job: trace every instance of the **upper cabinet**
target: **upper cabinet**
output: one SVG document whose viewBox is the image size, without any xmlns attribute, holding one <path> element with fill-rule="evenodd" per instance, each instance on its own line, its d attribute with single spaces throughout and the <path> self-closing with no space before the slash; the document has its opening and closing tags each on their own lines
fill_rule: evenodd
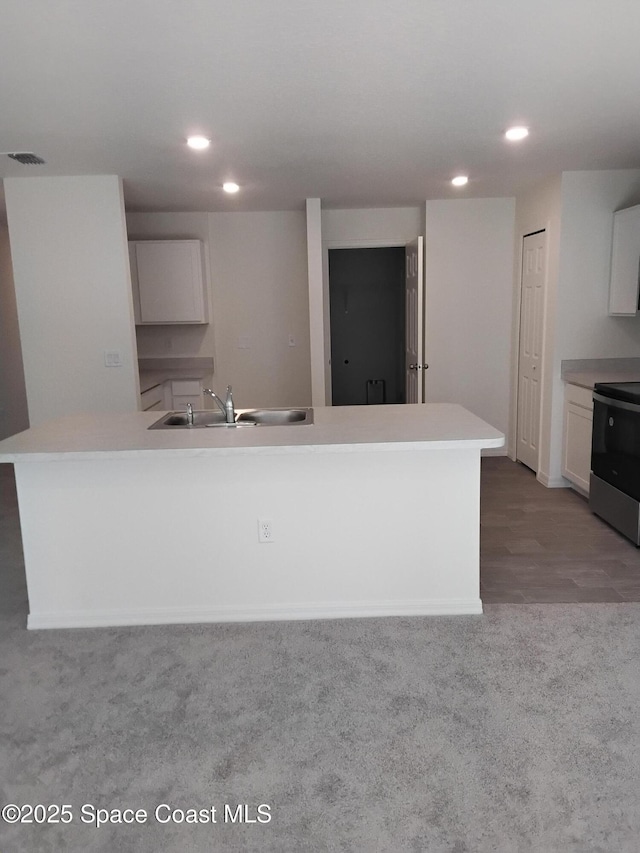
<svg viewBox="0 0 640 853">
<path fill-rule="evenodd" d="M 134 241 L 129 243 L 135 320 L 136 325 L 159 324 L 208 324 L 208 302 L 204 266 L 203 243 L 198 240 L 154 240 L 150 241 Z"/>
<path fill-rule="evenodd" d="M 638 311 L 640 255 L 640 205 L 614 212 L 609 301 L 609 314 L 621 316 L 635 315 Z"/>
</svg>

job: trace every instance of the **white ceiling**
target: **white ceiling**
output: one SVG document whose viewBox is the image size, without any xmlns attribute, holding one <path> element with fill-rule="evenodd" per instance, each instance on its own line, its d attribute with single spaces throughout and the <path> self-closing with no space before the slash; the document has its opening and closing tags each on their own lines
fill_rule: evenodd
<svg viewBox="0 0 640 853">
<path fill-rule="evenodd" d="M 1 155 L 0 177 L 113 173 L 123 176 L 128 210 L 257 210 L 301 208 L 305 197 L 321 197 L 325 207 L 413 205 L 431 198 L 513 196 L 544 176 L 564 170 L 640 167 L 640 0 L 234 0 L 4 0 L 0 6 L 0 151 L 32 151 L 46 159 L 46 166 L 22 166 Z M 518 145 L 504 143 L 503 132 L 513 122 L 530 126 L 530 139 Z M 186 148 L 184 138 L 195 131 L 212 137 L 211 149 L 197 154 Z M 244 187 L 236 198 L 223 194 L 219 185 L 230 178 Z M 469 186 L 454 191 L 449 179 L 461 171 L 470 174 Z"/>
</svg>

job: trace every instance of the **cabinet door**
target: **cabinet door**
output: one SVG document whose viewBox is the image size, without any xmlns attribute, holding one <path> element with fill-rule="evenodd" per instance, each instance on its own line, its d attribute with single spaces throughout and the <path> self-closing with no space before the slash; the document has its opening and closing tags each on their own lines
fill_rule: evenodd
<svg viewBox="0 0 640 853">
<path fill-rule="evenodd" d="M 162 409 L 164 404 L 164 385 L 161 383 L 142 393 L 140 397 L 141 411 L 148 411 L 154 409 Z"/>
<path fill-rule="evenodd" d="M 171 390 L 171 396 L 172 404 L 170 408 L 174 410 L 181 410 L 186 409 L 187 403 L 191 403 L 194 409 L 199 410 L 203 409 L 204 405 L 201 380 L 193 380 L 173 380 L 169 383 Z"/>
<path fill-rule="evenodd" d="M 172 241 L 153 241 L 135 242 L 135 271 L 131 278 L 137 285 L 137 293 L 134 297 L 134 304 L 138 302 L 138 324 L 208 323 L 207 298 L 203 268 L 202 242 L 195 240 L 176 240 Z"/>
<path fill-rule="evenodd" d="M 565 404 L 564 433 L 562 461 L 562 474 L 584 493 L 588 495 L 591 463 L 592 427 L 593 415 L 592 411 L 567 400 Z"/>
<path fill-rule="evenodd" d="M 634 315 L 638 312 L 640 253 L 640 205 L 614 212 L 609 301 L 609 315 Z"/>
</svg>

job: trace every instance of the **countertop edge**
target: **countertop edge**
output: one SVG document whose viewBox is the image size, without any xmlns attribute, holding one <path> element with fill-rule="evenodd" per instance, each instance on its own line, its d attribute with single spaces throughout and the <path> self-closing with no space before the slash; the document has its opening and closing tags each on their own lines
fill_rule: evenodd
<svg viewBox="0 0 640 853">
<path fill-rule="evenodd" d="M 640 373 L 618 373 L 603 371 L 578 371 L 576 372 L 568 372 L 563 376 L 562 381 L 566 384 L 574 385 L 580 387 L 590 390 L 594 389 L 595 384 L 600 383 L 615 382 L 635 382 L 640 381 Z"/>
<path fill-rule="evenodd" d="M 454 450 L 499 448 L 505 446 L 505 437 L 493 438 L 384 442 L 328 444 L 281 445 L 230 447 L 171 448 L 151 449 L 131 449 L 100 451 L 59 451 L 0 453 L 0 463 L 26 464 L 46 462 L 136 460 L 179 458 L 196 458 L 241 455 L 291 455 L 333 453 L 386 452 Z"/>
<path fill-rule="evenodd" d="M 595 384 L 601 382 L 615 382 L 640 381 L 640 359 L 636 358 L 618 359 L 602 359 L 562 360 L 561 365 L 561 373 L 560 377 L 563 382 L 592 390 Z"/>
</svg>

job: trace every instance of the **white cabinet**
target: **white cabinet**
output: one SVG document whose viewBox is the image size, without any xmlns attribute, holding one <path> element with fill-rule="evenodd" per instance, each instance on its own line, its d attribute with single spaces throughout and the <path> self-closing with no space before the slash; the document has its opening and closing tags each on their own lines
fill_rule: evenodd
<svg viewBox="0 0 640 853">
<path fill-rule="evenodd" d="M 614 212 L 613 220 L 613 233 L 610 278 L 609 305 L 609 315 L 634 316 L 638 311 L 640 254 L 640 205 Z"/>
<path fill-rule="evenodd" d="M 161 383 L 147 390 L 140 395 L 140 406 L 142 411 L 161 410 L 165 408 L 165 383 Z"/>
<path fill-rule="evenodd" d="M 195 410 L 202 410 L 204 407 L 204 400 L 202 390 L 202 380 L 194 379 L 186 379 L 182 380 L 171 380 L 166 383 L 169 391 L 171 404 L 169 408 L 173 410 L 181 410 L 186 409 L 187 403 L 191 403 Z"/>
<path fill-rule="evenodd" d="M 133 241 L 129 243 L 135 319 L 136 325 L 167 324 L 204 324 L 208 322 L 208 303 L 202 241 L 196 240 L 159 240 L 155 241 Z"/>
<path fill-rule="evenodd" d="M 562 456 L 562 475 L 570 481 L 576 489 L 585 495 L 589 493 L 589 481 L 591 466 L 591 454 L 593 411 L 592 390 L 575 385 L 567 384 L 565 388 L 564 422 Z"/>
<path fill-rule="evenodd" d="M 202 410 L 204 406 L 204 397 L 202 392 L 203 382 L 203 377 L 198 378 L 165 380 L 140 394 L 140 407 L 142 411 L 161 410 L 186 410 L 187 404 L 191 404 L 195 410 Z"/>
</svg>

